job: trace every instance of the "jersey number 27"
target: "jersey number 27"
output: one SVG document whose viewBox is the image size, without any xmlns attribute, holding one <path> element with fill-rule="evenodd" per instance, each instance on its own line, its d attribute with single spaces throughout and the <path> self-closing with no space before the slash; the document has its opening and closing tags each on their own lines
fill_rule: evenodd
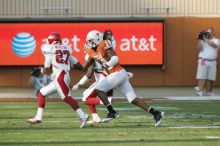
<svg viewBox="0 0 220 146">
<path fill-rule="evenodd" d="M 56 53 L 56 62 L 60 64 L 68 64 L 68 61 L 70 54 L 68 50 L 56 50 L 55 55 Z"/>
</svg>

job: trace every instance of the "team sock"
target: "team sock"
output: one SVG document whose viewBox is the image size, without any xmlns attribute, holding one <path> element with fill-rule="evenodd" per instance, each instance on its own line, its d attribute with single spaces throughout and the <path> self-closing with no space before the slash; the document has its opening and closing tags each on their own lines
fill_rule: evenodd
<svg viewBox="0 0 220 146">
<path fill-rule="evenodd" d="M 152 114 L 153 115 L 155 115 L 158 111 L 151 107 L 148 109 L 148 112 Z"/>
<path fill-rule="evenodd" d="M 38 108 L 44 108 L 45 106 L 45 98 L 40 91 L 38 94 Z"/>
<path fill-rule="evenodd" d="M 43 117 L 43 114 L 44 108 L 38 108 L 37 115 L 35 117 L 36 119 L 41 121 Z"/>
<path fill-rule="evenodd" d="M 97 113 L 95 106 L 96 105 L 93 105 L 89 104 L 88 107 L 89 111 L 93 114 L 93 113 Z"/>
<path fill-rule="evenodd" d="M 113 108 L 111 104 L 110 104 L 106 106 L 110 114 L 111 113 L 116 113 L 116 112 Z"/>
<path fill-rule="evenodd" d="M 79 116 L 82 120 L 83 119 L 85 115 L 85 114 L 81 108 L 78 108 L 76 111 L 76 112 Z"/>
<path fill-rule="evenodd" d="M 75 99 L 70 96 L 68 96 L 64 98 L 63 101 L 70 105 L 72 108 L 73 109 L 76 111 L 76 110 L 80 108 L 78 103 Z"/>
<path fill-rule="evenodd" d="M 92 119 L 96 121 L 99 120 L 97 121 L 101 121 L 101 119 L 97 113 L 92 113 Z"/>
</svg>

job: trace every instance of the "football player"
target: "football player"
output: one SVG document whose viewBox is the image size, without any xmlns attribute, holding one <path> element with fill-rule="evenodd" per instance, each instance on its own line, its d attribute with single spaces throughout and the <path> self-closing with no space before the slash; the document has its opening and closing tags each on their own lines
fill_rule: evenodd
<svg viewBox="0 0 220 146">
<path fill-rule="evenodd" d="M 99 82 L 104 78 L 108 75 L 107 74 L 106 72 L 102 70 L 99 70 L 97 69 L 101 67 L 97 67 L 101 65 L 95 61 L 94 63 L 87 71 L 87 72 L 76 85 L 75 84 L 72 88 L 73 91 L 79 90 L 77 89 L 79 88 L 87 83 L 92 77 L 94 74 L 95 80 L 95 82 L 87 89 L 83 92 L 83 96 L 82 101 L 87 105 L 90 112 L 92 116 L 92 119 L 86 123 L 97 123 L 101 122 L 101 119 L 97 112 L 96 108 L 96 104 L 97 105 L 103 104 L 101 100 L 97 97 L 95 90 L 95 87 L 97 84 Z M 111 104 L 112 98 L 113 88 L 111 90 L 107 92 L 108 99 Z M 127 73 L 129 78 L 133 77 L 133 74 L 129 72 Z M 88 54 L 86 54 L 85 59 L 86 60 L 89 58 Z"/>
<path fill-rule="evenodd" d="M 88 108 L 92 115 L 92 120 L 91 120 L 86 123 L 97 123 L 101 122 L 101 119 L 97 113 L 96 108 L 95 106 L 103 103 L 101 101 L 99 98 L 98 99 L 95 92 L 94 91 L 94 86 L 98 83 L 100 78 L 102 79 L 102 78 L 106 76 L 106 75 L 105 71 L 97 70 L 99 67 L 97 66 L 101 66 L 97 62 L 90 66 L 87 72 L 83 77 L 77 84 L 72 87 L 73 91 L 75 91 L 81 86 L 82 86 L 88 82 L 94 73 L 95 79 L 95 83 L 92 84 L 88 89 L 84 91 L 82 100 L 86 105 L 87 103 Z M 112 32 L 111 30 L 105 30 L 103 34 L 103 40 L 109 40 L 115 42 L 115 41 L 111 39 L 113 39 Z M 107 92 L 108 99 L 110 103 L 113 95 L 113 89 L 111 89 L 111 90 Z M 87 61 L 88 57 L 89 57 L 87 53 L 85 56 L 85 61 L 86 59 Z M 85 47 L 85 51 L 86 53 L 86 49 Z"/>
<path fill-rule="evenodd" d="M 103 102 L 107 107 L 108 108 L 109 101 L 108 100 L 106 92 L 110 90 L 111 89 L 116 88 L 127 97 L 128 101 L 133 104 L 139 107 L 153 115 L 155 122 L 155 126 L 158 126 L 161 122 L 162 119 L 164 115 L 164 112 L 161 112 L 155 109 L 147 104 L 141 99 L 136 95 L 130 83 L 128 78 L 127 73 L 124 68 L 123 69 L 119 63 L 119 58 L 116 54 L 112 47 L 111 41 L 106 40 L 102 41 L 99 36 L 102 34 L 98 31 L 96 30 L 92 30 L 94 31 L 91 31 L 87 34 L 86 43 L 88 49 L 88 53 L 89 57 L 84 66 L 85 67 L 90 66 L 95 62 L 99 62 L 107 73 L 108 75 L 104 78 L 96 85 L 95 90 L 95 91 L 97 95 L 100 99 L 104 99 Z M 110 108 L 108 115 L 106 115 L 108 116 L 101 121 L 106 122 L 107 122 L 118 117 L 118 113 L 113 110 L 112 112 Z"/>
<path fill-rule="evenodd" d="M 74 98 L 72 98 L 69 87 L 70 78 L 69 73 L 69 72 L 72 66 L 79 70 L 83 70 L 83 67 L 73 55 L 72 57 L 72 49 L 67 45 L 62 44 L 61 34 L 57 33 L 51 33 L 48 38 L 48 44 L 44 45 L 42 48 L 42 53 L 43 53 L 45 57 L 44 68 L 42 68 L 41 72 L 43 73 L 50 74 L 51 72 L 51 66 L 52 68 L 52 79 L 53 81 L 49 84 L 41 89 L 40 90 L 38 94 L 38 109 L 37 113 L 35 117 L 27 120 L 27 123 L 32 124 L 37 124 L 42 122 L 44 108 L 45 106 L 45 96 L 49 95 L 55 92 L 59 92 L 58 93 L 61 97 L 63 101 L 70 105 L 71 108 L 79 115 L 81 122 L 80 128 L 86 127 L 85 126 L 86 122 L 88 119 L 88 115 L 83 112 L 78 103 Z"/>
</svg>

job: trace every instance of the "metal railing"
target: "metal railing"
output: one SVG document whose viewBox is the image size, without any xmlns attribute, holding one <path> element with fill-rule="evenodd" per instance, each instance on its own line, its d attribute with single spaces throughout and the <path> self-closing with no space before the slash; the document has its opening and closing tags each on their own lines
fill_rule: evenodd
<svg viewBox="0 0 220 146">
<path fill-rule="evenodd" d="M 148 16 L 152 17 L 163 16 L 165 17 L 174 16 L 220 16 L 220 0 L 0 0 L 0 17 L 54 17 L 52 16 L 61 17 L 71 17 L 104 16 Z"/>
</svg>

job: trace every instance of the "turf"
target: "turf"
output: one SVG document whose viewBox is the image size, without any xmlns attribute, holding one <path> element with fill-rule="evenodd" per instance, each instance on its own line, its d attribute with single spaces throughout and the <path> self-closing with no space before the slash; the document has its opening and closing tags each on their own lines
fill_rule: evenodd
<svg viewBox="0 0 220 146">
<path fill-rule="evenodd" d="M 155 127 L 151 115 L 127 103 L 115 103 L 114 105 L 120 113 L 120 118 L 108 123 L 106 123 L 91 125 L 84 129 L 79 129 L 79 121 L 77 115 L 71 111 L 69 107 L 64 103 L 47 103 L 44 120 L 42 124 L 30 126 L 25 123 L 26 119 L 32 117 L 36 111 L 36 103 L 28 102 L 0 102 L 0 145 L 19 145 L 30 146 L 34 145 L 43 146 L 48 145 L 52 146 L 57 145 L 61 146 L 63 145 L 76 146 L 80 145 L 87 146 L 108 146 L 112 145 L 123 146 L 121 145 L 130 146 L 209 146 L 220 146 L 220 102 L 206 102 L 166 101 L 157 101 L 150 104 L 166 112 L 166 116 L 160 127 Z M 99 106 L 98 109 L 101 116 L 105 116 L 106 111 L 103 106 Z M 82 104 L 83 109 L 86 109 L 86 106 Z"/>
</svg>

